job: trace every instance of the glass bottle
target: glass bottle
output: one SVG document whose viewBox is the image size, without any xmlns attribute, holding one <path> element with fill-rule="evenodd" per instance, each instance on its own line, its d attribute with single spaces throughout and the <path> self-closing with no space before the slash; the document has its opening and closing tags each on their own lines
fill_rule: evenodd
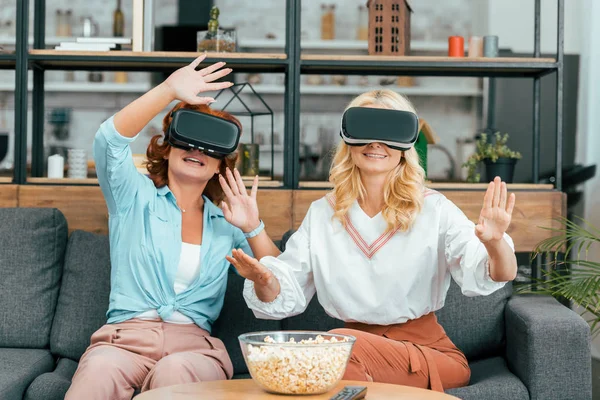
<svg viewBox="0 0 600 400">
<path fill-rule="evenodd" d="M 330 12 L 329 16 L 330 22 L 330 39 L 333 40 L 335 39 L 335 10 L 336 6 L 337 5 L 333 4 L 331 5 L 330 6 Z"/>
<path fill-rule="evenodd" d="M 325 4 L 321 4 L 321 40 L 330 40 L 334 39 L 334 14 L 333 14 L 335 6 L 331 5 L 330 7 Z"/>
<path fill-rule="evenodd" d="M 358 12 L 358 18 L 357 35 L 356 40 L 368 40 L 368 10 L 364 5 L 360 5 Z"/>
<path fill-rule="evenodd" d="M 328 15 L 328 8 L 326 4 L 321 4 L 321 39 L 327 39 L 329 29 L 328 22 L 329 24 Z"/>
<path fill-rule="evenodd" d="M 217 37 L 218 33 L 219 24 L 218 19 L 220 12 L 219 8 L 217 6 L 213 6 L 210 11 L 210 19 L 208 23 L 208 33 L 210 37 Z"/>
<path fill-rule="evenodd" d="M 116 37 L 123 37 L 124 35 L 124 15 L 121 9 L 121 0 L 117 0 L 117 7 L 114 12 L 113 15 L 113 36 Z"/>
<path fill-rule="evenodd" d="M 63 13 L 61 9 L 57 9 L 56 11 L 55 22 L 55 29 L 56 35 L 57 37 L 61 37 L 63 36 L 62 32 L 63 26 Z"/>
<path fill-rule="evenodd" d="M 70 37 L 72 36 L 72 25 L 73 27 L 72 19 L 72 10 L 68 9 L 65 14 L 64 21 L 64 32 L 65 36 Z"/>
</svg>

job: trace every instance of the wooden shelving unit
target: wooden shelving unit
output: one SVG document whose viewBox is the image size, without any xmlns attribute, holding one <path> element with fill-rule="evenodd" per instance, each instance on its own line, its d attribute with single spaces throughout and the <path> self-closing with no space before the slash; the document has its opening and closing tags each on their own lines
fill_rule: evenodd
<svg viewBox="0 0 600 400">
<path fill-rule="evenodd" d="M 99 52 L 69 51 L 53 50 L 29 50 L 29 59 L 31 64 L 49 70 L 55 69 L 64 70 L 84 69 L 89 70 L 128 71 L 150 71 L 171 70 L 188 64 L 201 54 L 196 52 L 141 52 L 121 51 Z M 287 64 L 287 55 L 278 53 L 208 53 L 202 65 L 208 65 L 218 61 L 226 61 L 229 67 L 233 68 L 240 72 L 260 71 L 265 72 L 284 72 Z"/>
<path fill-rule="evenodd" d="M 466 76 L 473 77 L 477 76 L 500 77 L 539 77 L 556 70 L 556 59 L 550 58 L 460 58 L 429 56 L 380 56 L 358 55 L 312 55 L 302 54 L 301 59 L 301 72 L 305 73 L 368 74 L 436 76 Z"/>
<path fill-rule="evenodd" d="M 472 191 L 483 191 L 487 189 L 488 183 L 470 183 L 458 182 L 454 183 L 450 182 L 449 183 L 427 182 L 426 187 L 436 190 L 449 190 Z M 507 185 L 507 190 L 534 191 L 550 191 L 554 190 L 554 186 L 551 184 L 534 184 L 512 183 Z M 333 186 L 328 182 L 304 181 L 299 182 L 299 187 L 305 189 L 329 189 Z"/>
<path fill-rule="evenodd" d="M 65 178 L 60 179 L 40 177 L 27 177 L 27 184 L 44 185 L 65 185 L 88 186 L 98 186 L 98 179 L 96 178 L 77 179 Z M 283 186 L 281 181 L 265 179 L 259 179 L 258 187 L 263 188 L 277 188 Z M 242 178 L 247 187 L 251 187 L 253 182 L 252 178 Z M 10 183 L 10 180 L 5 182 L 1 180 L 5 178 L 0 178 L 0 183 Z"/>
<path fill-rule="evenodd" d="M 541 58 L 539 48 L 540 12 L 535 13 L 534 26 L 536 49 L 533 58 L 455 58 L 417 55 L 400 57 L 357 55 L 339 55 L 345 51 L 357 51 L 363 54 L 367 51 L 367 42 L 354 40 L 301 40 L 301 0 L 285 0 L 286 35 L 276 40 L 240 40 L 238 44 L 243 53 L 209 53 L 204 65 L 223 60 L 237 72 L 283 73 L 286 77 L 283 90 L 264 87 L 265 91 L 283 95 L 285 106 L 283 163 L 284 167 L 283 186 L 289 189 L 299 188 L 300 94 L 325 95 L 355 95 L 359 87 L 311 87 L 299 84 L 303 74 L 390 75 L 484 77 L 516 77 L 533 78 L 537 83 L 543 75 L 556 72 L 562 88 L 562 42 L 564 38 L 564 3 L 559 3 L 558 36 L 558 48 L 556 58 Z M 93 52 L 59 51 L 45 48 L 69 39 L 46 36 L 44 0 L 34 3 L 33 49 L 29 49 L 29 0 L 17 1 L 17 24 L 14 54 L 0 55 L 0 68 L 16 68 L 15 91 L 16 119 L 26 120 L 28 99 L 27 70 L 33 68 L 32 91 L 33 136 L 31 145 L 32 176 L 43 177 L 44 151 L 44 74 L 46 70 L 72 70 L 168 72 L 188 63 L 198 56 L 198 52 L 135 52 L 127 51 Z M 28 145 L 26 137 L 27 126 L 25 122 L 16 127 L 18 139 L 15 143 L 15 182 L 28 183 L 26 171 Z M 412 41 L 411 47 L 415 54 L 440 54 L 446 49 L 446 43 Z M 464 89 L 440 94 L 451 96 L 479 96 L 482 92 Z M 396 88 L 410 95 L 440 95 L 420 88 Z M 539 115 L 534 119 L 533 140 L 539 148 Z M 65 86 L 63 90 L 84 91 L 95 87 Z M 557 189 L 561 188 L 561 167 L 557 165 Z M 539 175 L 539 160 L 534 157 L 534 176 Z M 132 93 L 146 88 L 130 86 L 126 88 Z M 557 127 L 561 129 L 562 114 L 557 113 Z M 561 148 L 561 131 L 557 136 L 557 149 Z M 562 102 L 562 90 L 557 88 L 557 96 Z M 107 92 L 119 89 L 111 87 Z"/>
</svg>

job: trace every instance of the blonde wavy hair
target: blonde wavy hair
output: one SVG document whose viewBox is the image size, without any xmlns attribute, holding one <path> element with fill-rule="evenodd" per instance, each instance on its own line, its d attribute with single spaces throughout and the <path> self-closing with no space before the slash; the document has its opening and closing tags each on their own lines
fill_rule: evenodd
<svg viewBox="0 0 600 400">
<path fill-rule="evenodd" d="M 411 148 L 410 150 L 404 151 L 399 164 L 388 174 L 384 190 L 384 207 L 381 213 L 388 225 L 388 230 L 394 230 L 407 231 L 412 225 L 417 215 L 422 209 L 424 194 L 424 171 L 419 162 L 419 157 L 415 149 Z M 367 196 L 366 190 L 362 182 L 359 170 L 352 158 L 350 148 L 344 141 L 339 142 L 332 164 L 329 181 L 333 184 L 334 206 L 334 216 L 346 227 L 346 217 L 350 208 L 355 200 L 364 201 Z M 383 89 L 364 93 L 355 98 L 346 108 L 376 105 L 389 109 L 416 112 L 414 107 L 407 98 L 391 90 Z"/>
</svg>

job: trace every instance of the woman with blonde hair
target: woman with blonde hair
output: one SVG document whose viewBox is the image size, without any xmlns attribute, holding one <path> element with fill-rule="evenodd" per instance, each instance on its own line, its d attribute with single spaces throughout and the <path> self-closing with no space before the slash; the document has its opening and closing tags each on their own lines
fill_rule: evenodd
<svg viewBox="0 0 600 400">
<path fill-rule="evenodd" d="M 291 236 L 284 253 L 277 257 L 267 256 L 258 261 L 240 250 L 234 250 L 230 261 L 245 278 L 244 296 L 248 305 L 259 318 L 279 319 L 303 313 L 315 293 L 328 315 L 345 321 L 346 327 L 332 331 L 357 337 L 344 379 L 403 384 L 440 391 L 469 384 L 470 370 L 465 355 L 450 341 L 433 312 L 442 308 L 452 277 L 467 296 L 488 295 L 515 278 L 517 269 L 512 240 L 506 235 L 515 201 L 514 193 L 507 197 L 506 184 L 497 178 L 488 186 L 478 224 L 474 224 L 445 196 L 424 186 L 424 172 L 414 148 L 406 144 L 400 151 L 388 139 L 361 144 L 343 136 L 334 159 L 330 175 L 333 191 L 312 204 L 298 231 Z M 396 110 L 399 116 L 417 121 L 415 109 L 405 97 L 388 90 L 377 90 L 360 95 L 349 104 L 347 111 L 359 106 L 366 116 L 375 109 Z M 406 136 L 396 124 L 389 124 L 387 137 Z M 375 129 L 379 121 L 373 118 L 363 124 L 364 130 Z"/>
</svg>

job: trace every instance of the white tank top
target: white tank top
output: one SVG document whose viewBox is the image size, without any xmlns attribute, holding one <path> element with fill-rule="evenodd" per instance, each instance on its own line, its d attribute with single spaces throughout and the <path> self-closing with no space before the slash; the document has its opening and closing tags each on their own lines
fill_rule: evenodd
<svg viewBox="0 0 600 400">
<path fill-rule="evenodd" d="M 201 245 L 197 245 L 183 242 L 182 244 L 180 260 L 174 282 L 174 290 L 177 295 L 187 289 L 197 278 L 200 272 L 201 250 Z M 193 324 L 193 320 L 178 311 L 174 311 L 172 315 L 163 321 L 178 324 Z M 157 310 L 152 309 L 140 314 L 136 318 L 148 320 L 160 319 Z"/>
</svg>

